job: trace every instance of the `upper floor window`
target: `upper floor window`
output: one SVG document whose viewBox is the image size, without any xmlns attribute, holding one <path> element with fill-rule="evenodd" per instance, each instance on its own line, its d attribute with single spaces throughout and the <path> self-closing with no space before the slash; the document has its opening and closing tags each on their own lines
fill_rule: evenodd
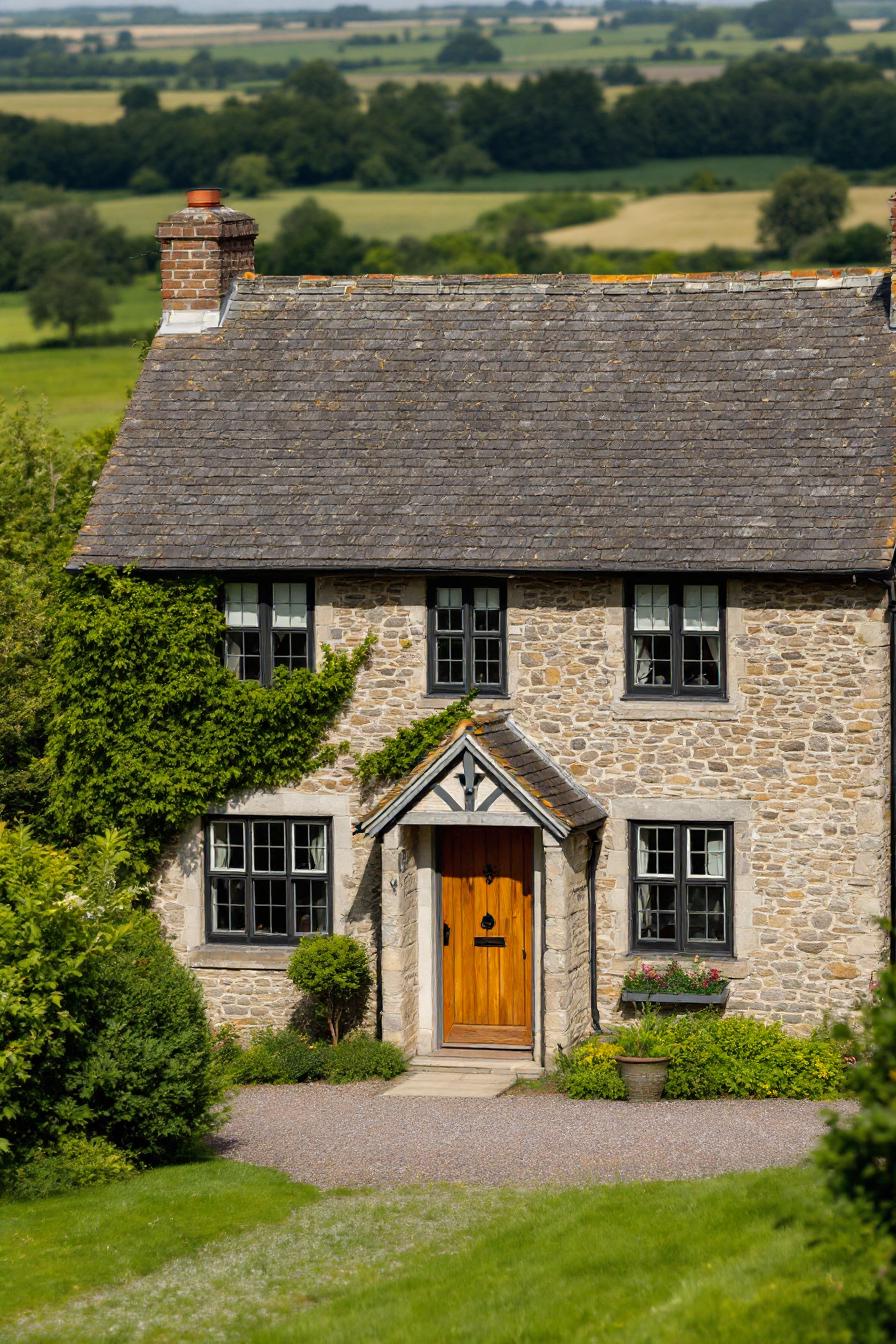
<svg viewBox="0 0 896 1344">
<path fill-rule="evenodd" d="M 723 697 L 725 693 L 725 594 L 723 585 L 717 582 L 633 580 L 627 587 L 627 693 L 635 695 L 660 696 Z"/>
<path fill-rule="evenodd" d="M 506 586 L 502 583 L 462 582 L 445 578 L 431 584 L 429 593 L 428 680 L 430 692 L 463 693 L 475 689 L 501 694 L 506 693 Z"/>
<path fill-rule="evenodd" d="M 312 619 L 312 588 L 307 580 L 237 581 L 227 581 L 224 586 L 224 610 L 226 625 L 224 662 L 240 679 L 260 681 L 264 685 L 271 685 L 274 670 L 278 667 L 291 669 L 312 667 L 313 654 Z"/>
<path fill-rule="evenodd" d="M 213 818 L 206 823 L 207 885 L 207 931 L 211 940 L 274 942 L 294 941 L 304 934 L 329 932 L 331 928 L 329 824 L 322 818 Z"/>
<path fill-rule="evenodd" d="M 632 946 L 655 952 L 713 954 L 732 951 L 732 828 L 730 823 L 638 823 L 631 826 L 631 870 Z"/>
</svg>

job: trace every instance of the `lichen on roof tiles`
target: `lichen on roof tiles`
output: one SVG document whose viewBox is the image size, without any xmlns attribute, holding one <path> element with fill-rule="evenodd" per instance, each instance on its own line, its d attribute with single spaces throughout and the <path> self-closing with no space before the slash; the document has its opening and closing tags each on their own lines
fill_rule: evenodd
<svg viewBox="0 0 896 1344">
<path fill-rule="evenodd" d="M 888 329 L 889 276 L 847 267 L 841 272 L 658 276 L 256 277 L 237 281 L 221 327 L 202 334 L 159 337 L 151 349 L 76 550 L 74 563 L 136 564 L 149 569 L 360 568 L 576 571 L 674 569 L 765 571 L 882 571 L 890 561 L 894 526 L 893 333 Z"/>
</svg>

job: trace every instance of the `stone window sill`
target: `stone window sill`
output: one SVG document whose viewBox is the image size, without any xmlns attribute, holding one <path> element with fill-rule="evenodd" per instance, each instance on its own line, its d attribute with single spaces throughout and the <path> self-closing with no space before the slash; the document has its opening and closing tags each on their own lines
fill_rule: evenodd
<svg viewBox="0 0 896 1344">
<path fill-rule="evenodd" d="M 294 949 L 290 946 L 282 946 L 267 948 L 255 946 L 206 943 L 189 950 L 185 963 L 193 969 L 226 969 L 272 971 L 285 970 Z"/>
<path fill-rule="evenodd" d="M 726 701 L 697 700 L 693 701 L 670 701 L 639 699 L 616 699 L 611 704 L 611 714 L 616 719 L 647 721 L 710 721 L 734 721 L 740 716 L 743 706 L 742 696 Z"/>
</svg>

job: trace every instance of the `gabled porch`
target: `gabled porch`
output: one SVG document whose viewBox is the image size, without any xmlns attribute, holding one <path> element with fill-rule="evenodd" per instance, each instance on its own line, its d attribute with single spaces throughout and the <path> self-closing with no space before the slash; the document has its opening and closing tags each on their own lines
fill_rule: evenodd
<svg viewBox="0 0 896 1344">
<path fill-rule="evenodd" d="M 503 1052 L 541 1065 L 556 1050 L 591 1031 L 590 876 L 605 810 L 522 732 L 507 713 L 480 716 L 460 723 L 448 740 L 394 788 L 360 822 L 361 830 L 382 842 L 382 916 L 381 935 L 382 1035 L 417 1056 Z"/>
</svg>

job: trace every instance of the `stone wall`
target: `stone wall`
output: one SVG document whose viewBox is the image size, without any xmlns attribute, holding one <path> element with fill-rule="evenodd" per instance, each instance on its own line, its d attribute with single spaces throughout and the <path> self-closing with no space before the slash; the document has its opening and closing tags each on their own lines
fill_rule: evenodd
<svg viewBox="0 0 896 1344">
<path fill-rule="evenodd" d="M 508 582 L 509 699 L 480 698 L 476 710 L 510 706 L 518 725 L 609 810 L 596 876 L 598 985 L 604 1019 L 616 1012 L 621 976 L 641 958 L 629 955 L 627 833 L 630 818 L 731 820 L 735 838 L 735 959 L 718 962 L 735 983 L 731 1006 L 808 1028 L 826 1012 L 847 1012 L 877 967 L 884 942 L 873 921 L 886 911 L 888 896 L 887 774 L 888 712 L 885 605 L 881 586 L 865 581 L 732 580 L 728 586 L 728 702 L 657 704 L 625 700 L 622 581 L 614 578 L 521 578 Z M 333 740 L 349 739 L 352 753 L 370 750 L 398 728 L 446 703 L 426 694 L 425 580 L 392 576 L 331 576 L 317 580 L 316 642 L 354 646 L 372 629 L 378 637 L 369 667 L 360 673 L 356 696 L 334 729 Z M 252 802 L 256 809 L 338 812 L 344 823 L 336 927 L 358 932 L 374 950 L 380 933 L 380 845 L 350 831 L 369 803 L 354 791 L 349 754 L 284 798 L 285 791 Z M 545 948 L 545 973 L 569 977 L 566 1032 L 586 1030 L 587 988 L 581 945 L 588 910 L 568 863 L 544 891 L 548 921 L 562 881 L 574 929 Z M 204 940 L 200 848 L 189 835 L 161 874 L 159 907 L 184 958 Z M 413 1011 L 404 995 L 393 1006 L 412 1034 Z M 381 922 L 384 948 L 398 926 L 384 905 Z M 400 946 L 401 975 L 410 974 L 410 944 Z M 553 1006 L 544 986 L 545 1032 Z M 213 988 L 219 1002 L 236 988 Z M 400 901 L 412 903 L 404 881 Z"/>
<path fill-rule="evenodd" d="M 382 985 L 382 1036 L 410 1053 L 415 1052 L 417 1041 L 419 992 L 417 911 L 418 905 L 418 871 L 415 853 L 413 827 L 398 827 L 383 839 L 383 863 L 381 979 Z"/>
</svg>

